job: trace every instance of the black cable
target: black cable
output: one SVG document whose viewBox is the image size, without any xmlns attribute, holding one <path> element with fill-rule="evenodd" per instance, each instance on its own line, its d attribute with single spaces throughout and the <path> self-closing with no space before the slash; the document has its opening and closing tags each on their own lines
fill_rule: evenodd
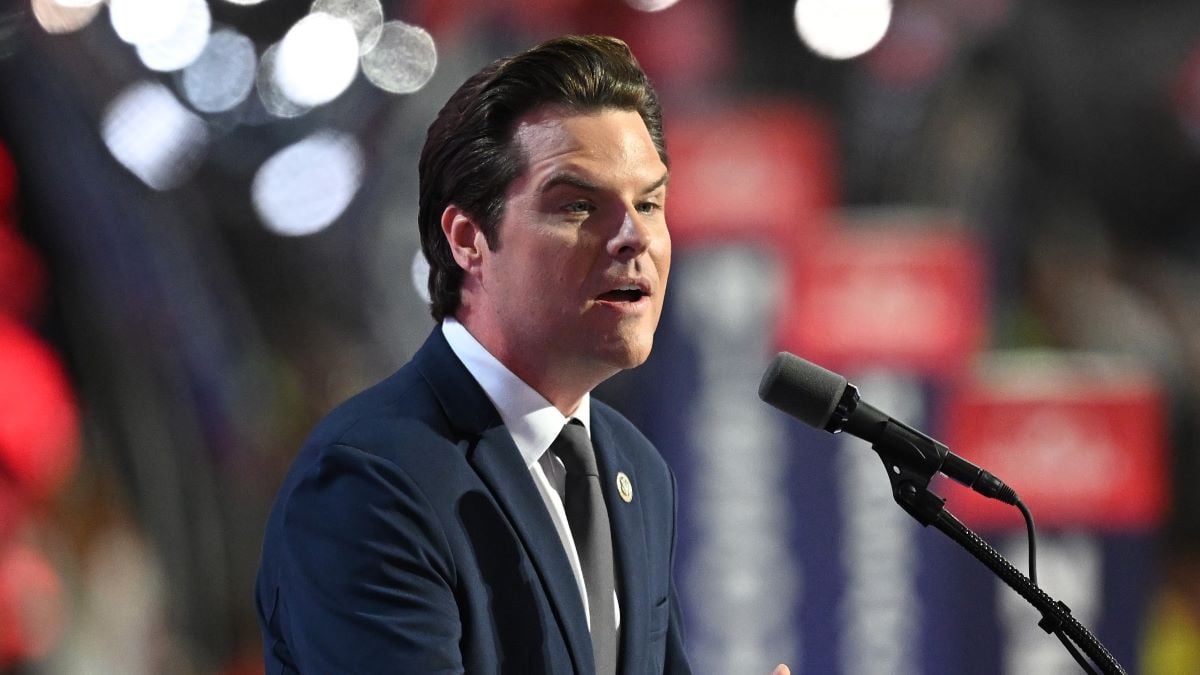
<svg viewBox="0 0 1200 675">
<path fill-rule="evenodd" d="M 1034 586 L 1038 585 L 1038 532 L 1033 526 L 1033 514 L 1017 496 L 1014 502 L 1016 508 L 1021 509 L 1021 514 L 1025 519 L 1025 529 L 1030 540 L 1030 579 Z M 1054 634 L 1075 660 L 1087 675 L 1098 675 L 1097 670 L 1093 669 L 1085 656 L 1080 653 L 1079 648 L 1060 628 Z"/>
<path fill-rule="evenodd" d="M 1002 580 L 1043 614 L 1043 619 L 1038 625 L 1048 632 L 1064 631 L 1074 641 L 1100 670 L 1107 675 L 1125 675 L 1126 672 L 1106 648 L 1070 612 L 1064 604 L 1057 602 L 1007 561 L 985 541 L 955 518 L 949 511 L 942 509 L 933 520 L 932 524 L 966 549 L 979 560 L 989 567 Z M 1081 656 L 1075 660 L 1086 669 L 1086 662 Z"/>
<path fill-rule="evenodd" d="M 1036 532 L 1033 517 L 1030 511 L 1020 499 L 1016 498 L 1014 503 L 1023 515 L 1027 529 L 1029 557 L 1029 579 L 1036 586 L 1038 585 L 1036 567 Z M 1054 631 L 1054 634 L 1064 646 L 1074 659 L 1082 668 L 1087 675 L 1098 675 L 1097 671 L 1091 667 L 1083 654 L 1082 655 L 1074 643 L 1061 629 Z"/>
<path fill-rule="evenodd" d="M 1054 633 L 1060 641 L 1087 675 L 1100 675 L 1089 664 L 1084 655 L 1080 653 L 1072 640 L 1068 638 L 1062 630 L 1054 631 Z"/>
<path fill-rule="evenodd" d="M 1020 499 L 1016 497 L 1015 502 L 1016 507 L 1020 510 L 1024 518 L 1027 530 L 1028 545 L 1029 572 L 1028 576 L 1032 583 L 1037 587 L 1036 554 L 1036 535 L 1033 518 L 1032 514 Z"/>
</svg>

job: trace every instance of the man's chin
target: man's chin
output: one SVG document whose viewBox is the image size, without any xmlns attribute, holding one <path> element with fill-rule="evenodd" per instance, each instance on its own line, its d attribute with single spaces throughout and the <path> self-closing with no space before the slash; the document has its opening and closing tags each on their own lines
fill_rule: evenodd
<svg viewBox="0 0 1200 675">
<path fill-rule="evenodd" d="M 606 354 L 606 361 L 618 370 L 625 370 L 638 367 L 644 363 L 650 355 L 653 342 L 653 337 L 638 337 L 631 339 L 626 339 L 610 346 L 609 353 Z"/>
</svg>

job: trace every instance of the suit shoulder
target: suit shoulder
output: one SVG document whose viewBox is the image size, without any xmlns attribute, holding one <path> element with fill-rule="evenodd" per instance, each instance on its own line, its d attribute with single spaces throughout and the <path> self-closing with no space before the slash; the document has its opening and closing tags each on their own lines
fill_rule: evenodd
<svg viewBox="0 0 1200 675">
<path fill-rule="evenodd" d="M 606 403 L 593 397 L 590 402 L 592 415 L 610 426 L 614 432 L 635 437 L 648 444 L 652 445 L 640 430 L 620 412 Z"/>
<path fill-rule="evenodd" d="M 423 378 L 409 364 L 379 383 L 357 394 L 336 407 L 319 422 L 305 444 L 305 449 L 345 445 L 401 463 L 406 455 L 417 453 L 425 456 L 434 446 L 456 444 L 457 438 L 452 425 Z"/>
<path fill-rule="evenodd" d="M 595 424 L 605 425 L 614 436 L 620 440 L 625 451 L 638 459 L 664 471 L 669 471 L 668 466 L 655 446 L 637 427 L 622 414 L 608 404 L 593 398 L 591 404 L 592 416 Z"/>
</svg>

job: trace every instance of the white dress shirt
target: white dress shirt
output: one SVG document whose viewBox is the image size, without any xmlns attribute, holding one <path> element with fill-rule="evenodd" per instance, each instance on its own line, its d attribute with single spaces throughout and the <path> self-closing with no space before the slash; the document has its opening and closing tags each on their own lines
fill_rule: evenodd
<svg viewBox="0 0 1200 675">
<path fill-rule="evenodd" d="M 442 323 L 442 331 L 451 349 L 479 384 L 498 411 L 526 465 L 556 528 L 573 572 L 590 627 L 590 615 L 585 582 L 576 548 L 563 505 L 566 472 L 561 460 L 547 451 L 570 418 L 578 419 L 590 434 L 590 395 L 585 395 L 571 417 L 566 417 L 540 394 L 513 373 L 489 352 L 454 317 L 447 317 Z M 620 624 L 619 605 L 614 592 L 614 603 L 618 628 Z"/>
</svg>

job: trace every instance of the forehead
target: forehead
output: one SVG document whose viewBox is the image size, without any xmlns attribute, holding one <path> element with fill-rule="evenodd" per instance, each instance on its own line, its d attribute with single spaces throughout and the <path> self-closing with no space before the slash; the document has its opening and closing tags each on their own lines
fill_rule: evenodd
<svg viewBox="0 0 1200 675">
<path fill-rule="evenodd" d="M 533 174 L 570 167 L 586 173 L 636 173 L 657 178 L 666 170 L 644 122 L 636 111 L 612 108 L 581 112 L 549 106 L 536 109 L 518 119 L 513 136 L 515 144 L 522 157 L 527 173 Z"/>
</svg>

